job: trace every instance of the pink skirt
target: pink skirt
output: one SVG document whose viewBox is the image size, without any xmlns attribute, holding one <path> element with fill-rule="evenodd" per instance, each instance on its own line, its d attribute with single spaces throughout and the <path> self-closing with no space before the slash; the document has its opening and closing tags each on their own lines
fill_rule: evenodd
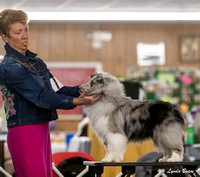
<svg viewBox="0 0 200 177">
<path fill-rule="evenodd" d="M 20 126 L 9 129 L 8 132 L 7 141 L 9 150 L 11 154 L 12 160 L 14 165 L 15 173 L 17 177 L 52 177 L 52 161 L 51 146 L 49 128 L 49 124 L 47 123 L 43 123 L 45 124 L 30 125 L 24 126 Z"/>
</svg>

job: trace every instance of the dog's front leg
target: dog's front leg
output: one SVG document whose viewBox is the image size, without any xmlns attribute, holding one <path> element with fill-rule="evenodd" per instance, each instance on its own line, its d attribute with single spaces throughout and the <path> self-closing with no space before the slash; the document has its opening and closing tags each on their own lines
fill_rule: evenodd
<svg viewBox="0 0 200 177">
<path fill-rule="evenodd" d="M 106 152 L 106 156 L 105 157 L 102 161 L 107 162 L 120 162 L 118 161 L 123 160 L 123 156 L 126 149 L 127 140 L 126 136 L 123 136 L 125 135 L 119 133 L 115 133 L 109 132 L 107 136 L 107 142 L 103 145 L 105 145 Z"/>
</svg>

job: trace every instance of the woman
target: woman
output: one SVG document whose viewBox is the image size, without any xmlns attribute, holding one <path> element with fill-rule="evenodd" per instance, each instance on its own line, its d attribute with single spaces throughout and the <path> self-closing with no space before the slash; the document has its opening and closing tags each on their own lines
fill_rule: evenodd
<svg viewBox="0 0 200 177">
<path fill-rule="evenodd" d="M 65 86 L 57 90 L 53 90 L 51 82 L 57 82 L 51 73 L 50 73 L 45 64 L 36 54 L 27 49 L 29 44 L 29 31 L 27 14 L 21 10 L 5 9 L 0 14 L 0 34 L 5 45 L 6 54 L 0 66 L 0 87 L 4 97 L 4 106 L 6 114 L 8 132 L 7 141 L 13 162 L 15 171 L 17 177 L 52 177 L 52 171 L 51 148 L 48 122 L 58 118 L 56 109 L 72 109 L 77 106 L 91 104 L 97 101 L 100 97 L 100 95 L 87 96 L 85 91 L 80 94 L 79 91 L 79 86 L 71 87 Z"/>
</svg>

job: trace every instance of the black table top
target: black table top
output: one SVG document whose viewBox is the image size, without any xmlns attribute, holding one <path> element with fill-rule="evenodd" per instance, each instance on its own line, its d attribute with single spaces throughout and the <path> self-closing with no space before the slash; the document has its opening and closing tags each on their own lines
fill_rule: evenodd
<svg viewBox="0 0 200 177">
<path fill-rule="evenodd" d="M 93 166 L 183 166 L 196 165 L 200 165 L 200 161 L 190 161 L 174 162 L 109 162 L 93 161 L 84 161 L 83 163 L 84 165 Z"/>
</svg>

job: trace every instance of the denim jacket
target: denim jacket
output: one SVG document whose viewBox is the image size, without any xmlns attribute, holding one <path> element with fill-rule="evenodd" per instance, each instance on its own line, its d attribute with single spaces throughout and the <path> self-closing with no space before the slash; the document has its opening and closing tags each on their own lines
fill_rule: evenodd
<svg viewBox="0 0 200 177">
<path fill-rule="evenodd" d="M 7 127 L 10 128 L 17 126 L 25 125 L 36 124 L 47 122 L 57 119 L 58 117 L 56 109 L 66 109 L 64 110 L 72 109 L 76 106 L 73 105 L 73 98 L 79 96 L 79 86 L 70 87 L 65 86 L 61 88 L 56 92 L 52 89 L 50 80 L 53 76 L 49 71 L 45 63 L 35 54 L 28 50 L 26 52 L 26 56 L 13 49 L 9 44 L 5 44 L 6 55 L 5 55 L 3 60 L 0 64 L 0 89 L 3 95 L 4 99 L 4 107 L 6 115 L 7 123 Z"/>
</svg>

